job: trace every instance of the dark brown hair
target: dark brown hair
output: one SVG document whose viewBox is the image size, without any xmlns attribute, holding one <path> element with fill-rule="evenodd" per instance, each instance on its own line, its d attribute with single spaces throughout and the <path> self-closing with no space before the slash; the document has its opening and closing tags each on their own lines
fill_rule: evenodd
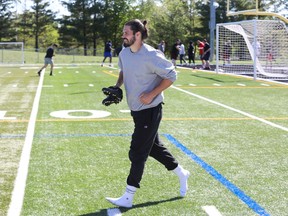
<svg viewBox="0 0 288 216">
<path fill-rule="evenodd" d="M 134 35 L 138 32 L 141 32 L 142 38 L 141 36 L 142 40 L 144 40 L 148 38 L 148 31 L 146 27 L 147 22 L 145 19 L 142 23 L 139 19 L 135 19 L 130 21 L 129 21 L 124 25 L 129 26 L 130 26 L 131 30 L 132 30 Z"/>
</svg>

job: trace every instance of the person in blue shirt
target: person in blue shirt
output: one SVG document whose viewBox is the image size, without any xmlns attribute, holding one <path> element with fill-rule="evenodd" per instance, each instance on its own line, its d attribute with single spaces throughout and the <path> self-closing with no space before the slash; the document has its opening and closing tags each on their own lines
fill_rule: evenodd
<svg viewBox="0 0 288 216">
<path fill-rule="evenodd" d="M 101 66 L 103 66 L 106 59 L 107 58 L 109 58 L 109 66 L 112 66 L 112 50 L 113 50 L 112 46 L 112 42 L 110 41 L 108 41 L 105 45 L 104 54 L 104 58 L 102 62 Z"/>
</svg>

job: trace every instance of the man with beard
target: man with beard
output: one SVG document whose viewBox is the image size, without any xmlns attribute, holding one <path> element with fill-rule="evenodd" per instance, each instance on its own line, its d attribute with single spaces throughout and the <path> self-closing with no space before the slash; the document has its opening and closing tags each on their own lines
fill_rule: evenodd
<svg viewBox="0 0 288 216">
<path fill-rule="evenodd" d="M 176 79 L 176 75 L 175 68 L 171 62 L 167 60 L 161 51 L 155 49 L 144 42 L 148 35 L 146 27 L 147 22 L 136 19 L 128 22 L 124 25 L 122 39 L 125 47 L 119 55 L 119 64 L 120 71 L 116 86 L 119 87 L 123 84 L 125 85 L 127 102 L 131 112 L 135 126 L 130 145 L 129 156 L 131 163 L 130 172 L 127 178 L 127 186 L 123 195 L 118 198 L 105 198 L 110 202 L 115 205 L 122 207 L 131 208 L 135 192 L 140 187 L 140 183 L 143 174 L 146 161 L 149 155 L 165 166 L 167 170 L 172 171 L 178 176 L 180 184 L 180 196 L 185 197 L 188 188 L 187 181 L 190 173 L 179 165 L 177 161 L 163 144 L 159 137 L 158 130 L 162 115 L 163 91 L 169 87 Z"/>
</svg>

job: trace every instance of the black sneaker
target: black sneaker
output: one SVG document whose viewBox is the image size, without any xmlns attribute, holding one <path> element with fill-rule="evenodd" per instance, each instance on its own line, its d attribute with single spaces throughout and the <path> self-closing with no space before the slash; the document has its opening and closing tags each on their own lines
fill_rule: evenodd
<svg viewBox="0 0 288 216">
<path fill-rule="evenodd" d="M 41 70 L 37 72 L 39 77 L 41 74 Z"/>
<path fill-rule="evenodd" d="M 53 76 L 52 72 L 50 72 L 50 76 Z"/>
</svg>

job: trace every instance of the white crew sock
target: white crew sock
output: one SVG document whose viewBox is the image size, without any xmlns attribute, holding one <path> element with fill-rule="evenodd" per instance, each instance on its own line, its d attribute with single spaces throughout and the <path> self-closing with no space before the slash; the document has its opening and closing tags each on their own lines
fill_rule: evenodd
<svg viewBox="0 0 288 216">
<path fill-rule="evenodd" d="M 113 204 L 122 207 L 131 208 L 132 206 L 134 195 L 137 189 L 138 188 L 128 185 L 127 186 L 125 192 L 121 197 L 117 198 L 112 198 L 106 197 L 107 200 Z"/>
<path fill-rule="evenodd" d="M 188 184 L 187 182 L 190 175 L 190 172 L 189 171 L 184 169 L 181 165 L 179 165 L 172 171 L 179 177 L 180 187 L 180 196 L 184 197 L 186 195 L 188 188 Z"/>
</svg>

